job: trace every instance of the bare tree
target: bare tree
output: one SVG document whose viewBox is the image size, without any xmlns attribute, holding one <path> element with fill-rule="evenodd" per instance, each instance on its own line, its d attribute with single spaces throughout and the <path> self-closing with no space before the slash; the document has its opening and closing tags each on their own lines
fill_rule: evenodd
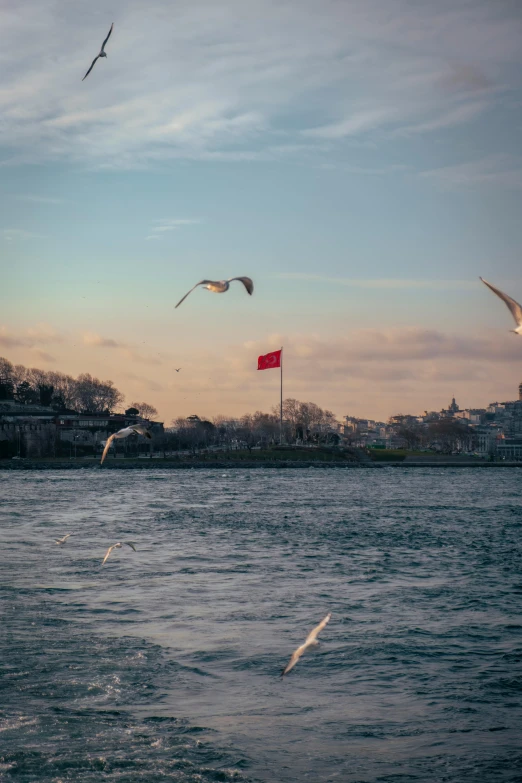
<svg viewBox="0 0 522 783">
<path fill-rule="evenodd" d="M 22 365 L 14 365 L 12 371 L 12 380 L 15 386 L 21 383 L 26 380 L 27 372 L 26 368 Z"/>
<path fill-rule="evenodd" d="M 35 368 L 26 369 L 22 364 L 14 366 L 7 360 L 0 357 L 0 379 L 6 384 L 10 383 L 17 391 L 20 401 L 29 402 L 36 402 L 40 400 L 42 389 L 45 400 L 49 401 L 49 387 L 53 387 L 52 397 L 50 401 L 52 406 L 58 409 L 68 408 L 78 411 L 85 410 L 94 413 L 112 411 L 120 405 L 124 398 L 120 391 L 115 387 L 112 381 L 102 381 L 88 374 L 80 374 L 77 379 L 59 372 L 48 372 Z"/>
<path fill-rule="evenodd" d="M 426 438 L 425 428 L 421 424 L 409 423 L 403 423 L 395 429 L 397 436 L 403 439 L 409 449 L 414 449 L 422 445 Z"/>
<path fill-rule="evenodd" d="M 272 442 L 276 441 L 279 437 L 279 416 L 278 416 L 257 411 L 252 416 L 252 426 L 258 443 L 262 445 L 267 445 Z"/>
<path fill-rule="evenodd" d="M 46 382 L 54 387 L 54 394 L 51 404 L 58 409 L 66 408 L 75 409 L 76 401 L 76 382 L 73 377 L 59 372 L 53 371 L 46 373 Z"/>
<path fill-rule="evenodd" d="M 0 356 L 0 400 L 10 400 L 14 399 L 13 364 L 6 359 Z"/>
<path fill-rule="evenodd" d="M 106 411 L 113 411 L 119 404 L 123 402 L 124 397 L 114 386 L 112 381 L 101 381 L 87 373 L 78 376 L 76 380 L 76 405 L 77 409 L 91 412 L 92 413 L 102 413 Z"/>
<path fill-rule="evenodd" d="M 472 442 L 472 435 L 468 427 L 461 422 L 450 419 L 442 419 L 428 424 L 428 430 L 430 438 L 437 444 L 444 453 L 450 453 L 453 451 L 459 451 L 471 448 Z"/>
<path fill-rule="evenodd" d="M 0 379 L 13 382 L 13 366 L 11 362 L 3 357 L 0 357 Z"/>
<path fill-rule="evenodd" d="M 289 441 L 298 440 L 306 441 L 313 440 L 318 441 L 322 434 L 326 435 L 330 430 L 335 428 L 336 420 L 334 414 L 330 411 L 325 411 L 313 402 L 301 402 L 291 397 L 283 401 L 283 417 L 286 431 L 285 438 Z M 279 418 L 279 409 L 275 406 L 272 410 L 272 416 Z"/>
<path fill-rule="evenodd" d="M 141 417 L 147 419 L 151 420 L 155 419 L 158 415 L 158 411 L 154 406 L 149 404 L 145 402 L 131 402 L 130 407 L 138 410 Z"/>
<path fill-rule="evenodd" d="M 25 380 L 30 383 L 32 387 L 36 388 L 40 385 L 46 384 L 47 380 L 47 372 L 36 368 L 27 368 L 25 375 Z"/>
</svg>

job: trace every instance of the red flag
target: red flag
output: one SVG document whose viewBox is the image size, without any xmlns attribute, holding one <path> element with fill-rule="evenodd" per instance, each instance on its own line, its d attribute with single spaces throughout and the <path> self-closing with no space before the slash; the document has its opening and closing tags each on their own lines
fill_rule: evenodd
<svg viewBox="0 0 522 783">
<path fill-rule="evenodd" d="M 268 369 L 277 368 L 281 366 L 281 350 L 278 350 L 258 357 L 258 370 L 264 370 Z"/>
</svg>

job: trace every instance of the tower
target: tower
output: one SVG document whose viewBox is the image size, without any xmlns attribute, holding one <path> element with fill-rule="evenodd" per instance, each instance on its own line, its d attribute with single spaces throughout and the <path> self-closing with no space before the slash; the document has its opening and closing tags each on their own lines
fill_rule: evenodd
<svg viewBox="0 0 522 783">
<path fill-rule="evenodd" d="M 448 410 L 452 413 L 455 413 L 459 411 L 459 407 L 456 402 L 455 398 L 454 396 Z"/>
</svg>

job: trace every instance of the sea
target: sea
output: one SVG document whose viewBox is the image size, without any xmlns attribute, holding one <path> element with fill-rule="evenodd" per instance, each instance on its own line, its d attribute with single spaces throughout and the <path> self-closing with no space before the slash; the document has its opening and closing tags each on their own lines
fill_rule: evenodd
<svg viewBox="0 0 522 783">
<path fill-rule="evenodd" d="M 517 470 L 388 467 L 380 469 L 273 469 L 0 471 L 0 779 L 11 782 L 202 783 L 217 781 L 288 783 L 497 783 L 522 781 L 522 474 Z M 292 652 L 328 611 L 333 615 L 318 641 L 283 679 L 280 675 Z M 118 540 L 135 543 L 115 550 L 102 567 L 105 550 Z M 64 546 L 54 540 L 71 533 Z"/>
</svg>

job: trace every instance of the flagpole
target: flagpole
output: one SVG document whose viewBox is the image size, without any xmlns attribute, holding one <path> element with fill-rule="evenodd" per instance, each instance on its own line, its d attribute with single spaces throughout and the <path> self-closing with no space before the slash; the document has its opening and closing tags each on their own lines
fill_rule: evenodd
<svg viewBox="0 0 522 783">
<path fill-rule="evenodd" d="M 283 347 L 281 347 L 280 374 L 280 445 L 282 445 L 283 439 Z"/>
</svg>

